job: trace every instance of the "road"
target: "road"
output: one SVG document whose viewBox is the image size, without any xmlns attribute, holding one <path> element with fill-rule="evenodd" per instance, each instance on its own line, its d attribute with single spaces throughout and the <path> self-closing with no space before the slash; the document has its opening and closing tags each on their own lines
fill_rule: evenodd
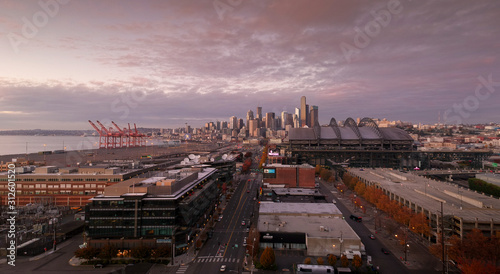
<svg viewBox="0 0 500 274">
<path fill-rule="evenodd" d="M 198 254 L 195 260 L 186 268 L 184 273 L 217 273 L 222 265 L 226 265 L 226 272 L 241 272 L 245 256 L 244 238 L 248 236 L 247 228 L 249 220 L 252 220 L 252 214 L 256 201 L 253 200 L 258 189 L 258 175 L 252 174 L 246 175 L 238 175 L 237 185 L 231 198 L 226 205 L 222 214 L 223 218 L 216 224 L 213 237 L 207 241 Z M 245 221 L 245 225 L 242 225 L 242 221 Z"/>
<path fill-rule="evenodd" d="M 365 221 L 359 223 L 349 218 L 352 213 L 349 199 L 346 194 L 344 198 L 337 194 L 334 187 L 321 181 L 320 186 L 321 192 L 325 194 L 328 200 L 335 197 L 336 205 L 345 217 L 347 222 L 359 236 L 365 246 L 366 254 L 372 256 L 373 264 L 379 266 L 381 273 L 441 273 L 440 262 L 428 252 L 427 247 L 422 245 L 419 241 L 413 239 L 413 235 L 409 235 L 408 239 L 411 244 L 411 255 L 408 255 L 412 262 L 412 266 L 406 267 L 398 257 L 404 257 L 403 249 L 396 240 L 385 236 L 384 233 L 375 234 L 376 239 L 372 240 L 369 236 L 374 233 L 368 228 Z M 390 254 L 387 255 L 381 252 L 381 248 L 388 250 Z M 368 220 L 374 216 L 365 215 Z M 359 213 L 354 213 L 354 215 L 364 215 Z M 369 214 L 373 211 L 369 210 L 366 214 Z"/>
</svg>

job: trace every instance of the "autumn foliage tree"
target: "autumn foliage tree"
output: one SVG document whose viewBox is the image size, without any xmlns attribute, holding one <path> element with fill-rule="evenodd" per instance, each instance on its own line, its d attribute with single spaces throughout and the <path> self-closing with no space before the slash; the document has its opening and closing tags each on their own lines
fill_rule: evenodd
<svg viewBox="0 0 500 274">
<path fill-rule="evenodd" d="M 131 256 L 137 259 L 143 260 L 148 259 L 151 257 L 151 248 L 144 246 L 140 246 L 131 249 Z"/>
<path fill-rule="evenodd" d="M 316 258 L 318 259 L 316 260 L 318 265 L 323 265 L 324 263 L 324 259 L 322 257 L 318 257 L 320 258 Z"/>
<path fill-rule="evenodd" d="M 260 162 L 259 163 L 258 169 L 262 169 L 263 166 L 267 160 L 268 155 L 268 151 L 269 147 L 270 146 L 266 145 L 263 150 Z"/>
<path fill-rule="evenodd" d="M 118 250 L 115 246 L 107 244 L 102 248 L 101 248 L 100 252 L 97 257 L 102 260 L 107 261 L 111 260 L 113 258 L 117 256 Z"/>
<path fill-rule="evenodd" d="M 500 273 L 500 269 L 496 265 L 500 257 L 500 239 L 496 237 L 487 237 L 478 229 L 474 229 L 461 240 L 458 236 L 455 235 L 447 239 L 446 243 L 448 252 L 448 257 L 458 263 L 463 273 L 468 273 L 472 274 L 477 273 Z M 430 246 L 430 252 L 440 259 L 442 258 L 442 242 L 440 238 L 437 244 Z"/>
<path fill-rule="evenodd" d="M 321 179 L 327 181 L 329 180 L 332 175 L 332 172 L 329 170 L 325 169 L 321 169 L 320 174 Z"/>
<path fill-rule="evenodd" d="M 95 247 L 87 246 L 89 247 L 81 248 L 75 251 L 74 256 L 75 254 L 75 257 L 87 260 L 91 260 L 96 257 L 97 257 L 100 251 L 98 248 L 93 248 Z"/>
<path fill-rule="evenodd" d="M 347 257 L 344 255 L 342 255 L 340 260 L 341 262 L 341 266 L 343 267 L 347 267 L 349 265 L 349 261 Z"/>
<path fill-rule="evenodd" d="M 273 249 L 269 247 L 266 247 L 266 248 L 263 252 L 260 259 L 260 262 L 264 269 L 270 269 L 273 265 L 275 262 L 275 254 Z"/>
<path fill-rule="evenodd" d="M 355 268 L 358 269 L 362 266 L 363 263 L 361 258 L 358 254 L 354 255 L 352 263 Z"/>
<path fill-rule="evenodd" d="M 337 261 L 337 257 L 335 255 L 331 254 L 329 254 L 327 259 L 329 264 L 329 265 L 334 266 L 336 265 Z"/>
<path fill-rule="evenodd" d="M 311 264 L 312 260 L 310 257 L 308 257 L 304 260 L 304 264 Z"/>
</svg>

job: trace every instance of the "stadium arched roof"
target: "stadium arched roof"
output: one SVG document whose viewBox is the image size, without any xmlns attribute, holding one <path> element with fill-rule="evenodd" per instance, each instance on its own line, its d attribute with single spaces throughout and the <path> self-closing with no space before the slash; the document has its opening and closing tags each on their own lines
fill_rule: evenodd
<svg viewBox="0 0 500 274">
<path fill-rule="evenodd" d="M 406 147 L 410 148 L 413 144 L 413 138 L 404 130 L 397 128 L 379 128 L 375 122 L 370 118 L 363 118 L 357 125 L 353 118 L 346 118 L 343 126 L 339 126 L 335 119 L 332 117 L 328 126 L 320 126 L 317 124 L 310 128 L 293 128 L 289 130 L 288 138 L 291 145 L 301 145 L 352 146 L 366 146 L 374 148 L 398 148 Z"/>
</svg>

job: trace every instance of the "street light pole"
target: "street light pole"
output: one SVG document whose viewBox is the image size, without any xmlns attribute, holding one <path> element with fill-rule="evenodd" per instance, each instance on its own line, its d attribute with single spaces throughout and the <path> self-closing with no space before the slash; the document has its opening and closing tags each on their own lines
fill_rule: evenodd
<svg viewBox="0 0 500 274">
<path fill-rule="evenodd" d="M 53 250 L 56 251 L 56 234 L 57 218 L 53 218 L 52 220 L 53 224 Z"/>
<path fill-rule="evenodd" d="M 254 250 L 255 242 L 256 238 L 254 236 L 252 244 L 252 250 L 251 263 L 252 261 L 251 269 L 251 273 L 253 274 L 254 263 L 253 262 Z"/>
</svg>

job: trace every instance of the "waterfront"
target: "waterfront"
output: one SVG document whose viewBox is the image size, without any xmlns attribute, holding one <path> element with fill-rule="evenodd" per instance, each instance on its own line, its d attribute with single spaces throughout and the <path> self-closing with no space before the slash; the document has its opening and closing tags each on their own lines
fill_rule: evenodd
<svg viewBox="0 0 500 274">
<path fill-rule="evenodd" d="M 28 154 L 37 153 L 41 151 L 50 151 L 59 150 L 72 151 L 98 149 L 99 143 L 99 137 L 93 136 L 89 136 L 85 137 L 81 136 L 21 136 L 18 135 L 14 136 L 0 136 L 0 156 L 9 155 Z M 147 139 L 149 145 L 156 145 L 162 142 L 158 139 Z"/>
</svg>

